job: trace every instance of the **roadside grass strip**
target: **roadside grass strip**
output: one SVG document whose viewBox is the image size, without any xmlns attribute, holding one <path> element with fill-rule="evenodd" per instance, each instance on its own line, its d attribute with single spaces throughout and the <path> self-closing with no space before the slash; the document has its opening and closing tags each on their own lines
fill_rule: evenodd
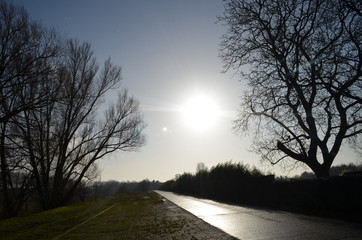
<svg viewBox="0 0 362 240">
<path fill-rule="evenodd" d="M 150 192 L 143 194 L 121 194 L 111 198 L 94 201 L 89 201 L 79 204 L 59 208 L 24 217 L 18 217 L 0 221 L 0 239 L 58 239 L 88 239 L 157 239 L 162 236 L 164 240 L 168 234 L 179 230 L 186 223 L 177 219 L 168 218 L 165 214 L 166 210 L 162 206 L 163 201 L 161 196 L 154 192 Z"/>
<path fill-rule="evenodd" d="M 2 220 L 0 220 L 0 239 L 12 240 L 13 239 L 53 239 L 68 231 L 101 212 L 119 202 L 119 196 L 109 198 L 87 201 L 77 204 L 61 207 L 54 209 L 23 217 L 18 217 Z"/>
<path fill-rule="evenodd" d="M 61 238 L 72 231 L 78 228 L 82 225 L 88 222 L 94 218 L 99 216 L 100 215 L 104 213 L 112 208 L 118 204 L 115 204 L 113 205 L 99 213 L 93 216 L 81 223 L 72 228 L 60 235 L 53 239 L 56 240 L 57 240 Z"/>
</svg>

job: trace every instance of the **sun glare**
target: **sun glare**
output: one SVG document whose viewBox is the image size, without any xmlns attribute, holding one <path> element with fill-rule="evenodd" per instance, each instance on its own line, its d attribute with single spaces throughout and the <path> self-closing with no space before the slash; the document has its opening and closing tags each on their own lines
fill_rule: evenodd
<svg viewBox="0 0 362 240">
<path fill-rule="evenodd" d="M 218 115 L 218 109 L 214 101 L 210 98 L 203 96 L 196 96 L 198 97 L 191 98 L 184 106 L 182 110 L 185 119 L 188 125 L 195 129 L 199 130 L 203 130 L 208 129 L 214 125 L 217 119 Z"/>
</svg>

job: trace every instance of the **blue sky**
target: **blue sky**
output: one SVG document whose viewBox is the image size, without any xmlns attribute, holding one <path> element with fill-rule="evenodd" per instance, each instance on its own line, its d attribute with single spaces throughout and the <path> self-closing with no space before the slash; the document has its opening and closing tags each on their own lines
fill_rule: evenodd
<svg viewBox="0 0 362 240">
<path fill-rule="evenodd" d="M 198 162 L 204 162 L 206 166 L 211 167 L 221 162 L 232 161 L 253 165 L 265 171 L 269 170 L 278 174 L 282 174 L 280 167 L 270 167 L 260 164 L 258 156 L 248 151 L 251 141 L 248 137 L 242 138 L 232 133 L 232 121 L 235 117 L 243 87 L 233 73 L 220 73 L 223 69 L 221 61 L 218 57 L 218 46 L 221 36 L 227 29 L 217 22 L 217 16 L 223 13 L 223 2 L 219 0 L 97 0 L 31 0 L 14 0 L 13 2 L 24 6 L 32 19 L 38 20 L 45 26 L 53 27 L 66 36 L 91 43 L 95 55 L 100 63 L 109 57 L 122 68 L 122 88 L 127 88 L 140 102 L 145 121 L 148 125 L 145 131 L 149 143 L 136 153 L 118 152 L 98 162 L 102 172 L 101 180 L 137 181 L 145 179 L 165 181 L 171 179 L 177 174 L 185 172 L 194 172 Z M 214 124 L 206 130 L 200 131 L 186 122 L 180 109 L 192 98 L 199 95 L 208 96 L 217 106 L 220 112 Z M 359 157 L 346 149 L 335 163 L 356 162 Z M 295 171 L 282 173 L 292 175 L 307 170 L 302 168 Z M 116 92 L 111 92 L 106 99 L 110 102 L 114 99 Z"/>
</svg>

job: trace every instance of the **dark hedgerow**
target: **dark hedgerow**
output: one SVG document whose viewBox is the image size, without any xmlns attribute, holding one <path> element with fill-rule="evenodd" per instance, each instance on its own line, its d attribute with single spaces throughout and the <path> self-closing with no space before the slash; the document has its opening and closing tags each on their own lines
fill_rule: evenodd
<svg viewBox="0 0 362 240">
<path fill-rule="evenodd" d="M 351 175 L 335 176 L 327 178 L 322 178 L 304 179 L 300 178 L 286 179 L 275 179 L 273 175 L 266 175 L 256 168 L 249 168 L 246 164 L 227 162 L 216 165 L 209 170 L 204 169 L 193 174 L 189 173 L 178 175 L 175 179 L 167 181 L 160 186 L 160 190 L 170 191 L 183 194 L 240 204 L 257 205 L 321 216 L 342 218 L 347 220 L 358 221 L 362 221 L 362 180 L 362 175 Z"/>
</svg>

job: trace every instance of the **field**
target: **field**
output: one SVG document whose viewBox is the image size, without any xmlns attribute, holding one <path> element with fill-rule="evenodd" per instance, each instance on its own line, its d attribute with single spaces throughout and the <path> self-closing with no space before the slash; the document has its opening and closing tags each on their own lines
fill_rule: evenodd
<svg viewBox="0 0 362 240">
<path fill-rule="evenodd" d="M 199 219 L 174 205 L 168 201 L 163 199 L 155 192 L 141 194 L 122 194 L 110 198 L 94 201 L 89 201 L 79 204 L 59 208 L 26 217 L 19 217 L 6 220 L 0 221 L 0 239 L 114 239 L 219 239 L 233 239 L 219 230 L 205 223 Z"/>
</svg>

